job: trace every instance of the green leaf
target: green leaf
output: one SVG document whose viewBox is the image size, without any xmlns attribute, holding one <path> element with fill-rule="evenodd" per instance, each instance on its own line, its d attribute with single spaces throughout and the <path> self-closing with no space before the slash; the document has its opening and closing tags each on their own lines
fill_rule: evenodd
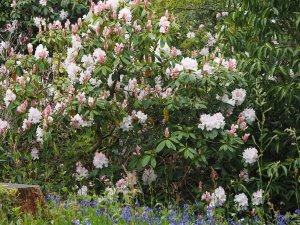
<svg viewBox="0 0 300 225">
<path fill-rule="evenodd" d="M 147 165 L 148 165 L 149 161 L 150 161 L 151 157 L 150 155 L 149 155 L 147 155 L 143 157 L 141 163 L 143 168 L 144 167 Z"/>
<path fill-rule="evenodd" d="M 156 159 L 153 157 L 151 159 L 151 165 L 154 169 L 156 167 L 157 163 Z"/>
<path fill-rule="evenodd" d="M 157 147 L 155 150 L 156 153 L 160 152 L 165 146 L 166 145 L 166 141 L 162 141 Z"/>
<path fill-rule="evenodd" d="M 171 149 L 176 150 L 176 146 L 169 140 L 166 140 L 166 144 L 169 149 Z"/>
</svg>

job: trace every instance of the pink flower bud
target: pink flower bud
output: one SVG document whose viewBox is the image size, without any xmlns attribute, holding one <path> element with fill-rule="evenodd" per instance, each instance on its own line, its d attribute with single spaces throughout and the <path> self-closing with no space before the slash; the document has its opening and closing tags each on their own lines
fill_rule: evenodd
<svg viewBox="0 0 300 225">
<path fill-rule="evenodd" d="M 77 33 L 78 29 L 78 28 L 77 24 L 72 25 L 74 24 L 71 25 L 72 29 L 72 33 L 75 34 Z"/>
<path fill-rule="evenodd" d="M 244 134 L 242 138 L 242 139 L 244 143 L 247 142 L 248 138 L 250 135 L 251 134 L 246 133 L 248 134 Z"/>
<path fill-rule="evenodd" d="M 30 43 L 27 45 L 29 54 L 32 54 L 33 50 L 33 45 Z"/>
<path fill-rule="evenodd" d="M 168 128 L 169 127 L 165 128 L 165 138 L 168 139 L 169 137 L 169 129 Z"/>
<path fill-rule="evenodd" d="M 90 97 L 88 99 L 88 104 L 91 108 L 94 104 L 94 98 Z"/>
<path fill-rule="evenodd" d="M 146 26 L 147 29 L 151 31 L 152 29 L 152 21 L 150 20 L 148 20 Z"/>
</svg>

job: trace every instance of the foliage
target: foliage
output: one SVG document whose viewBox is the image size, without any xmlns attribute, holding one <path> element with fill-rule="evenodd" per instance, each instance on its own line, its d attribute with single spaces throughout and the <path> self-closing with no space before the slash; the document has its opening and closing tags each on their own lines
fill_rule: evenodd
<svg viewBox="0 0 300 225">
<path fill-rule="evenodd" d="M 5 41 L 6 44 L 9 45 L 9 50 L 12 46 L 16 50 L 20 52 L 25 51 L 24 46 L 29 43 L 31 38 L 36 36 L 36 34 L 39 29 L 39 25 L 35 22 L 37 18 L 44 20 L 48 23 L 58 20 L 63 22 L 68 19 L 72 22 L 86 13 L 87 13 L 87 6 L 88 0 L 78 0 L 74 1 L 70 0 L 57 0 L 45 1 L 46 5 L 41 4 L 43 1 L 31 0 L 1 0 L 0 7 L 0 42 Z M 4 59 L 0 56 L 0 62 Z M 10 53 L 8 51 L 7 55 Z"/>
<path fill-rule="evenodd" d="M 296 138 L 292 138 L 285 130 L 290 129 L 294 130 L 296 136 L 299 136 L 300 118 L 299 106 L 300 102 L 299 96 L 300 92 L 299 33 L 299 4 L 295 1 L 254 1 L 244 0 L 242 1 L 228 1 L 228 7 L 232 12 L 223 25 L 223 30 L 222 35 L 219 41 L 222 51 L 228 56 L 235 56 L 239 62 L 239 70 L 243 72 L 247 78 L 248 87 L 247 91 L 250 96 L 256 96 L 257 100 L 253 106 L 256 109 L 258 117 L 262 118 L 258 125 L 254 136 L 259 138 L 257 144 L 265 147 L 262 172 L 264 171 L 264 180 L 272 178 L 273 182 L 270 188 L 277 202 L 289 202 L 284 208 L 294 208 L 295 205 L 299 206 L 299 169 L 299 148 L 295 142 Z M 291 200 L 296 198 L 298 201 L 291 203 Z M 259 84 L 259 94 L 257 91 L 256 85 Z"/>
</svg>

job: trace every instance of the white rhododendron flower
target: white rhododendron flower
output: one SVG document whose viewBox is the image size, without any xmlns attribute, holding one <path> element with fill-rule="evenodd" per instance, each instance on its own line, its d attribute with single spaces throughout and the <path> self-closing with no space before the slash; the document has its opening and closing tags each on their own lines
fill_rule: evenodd
<svg viewBox="0 0 300 225">
<path fill-rule="evenodd" d="M 222 97 L 218 95 L 217 94 L 216 99 L 228 104 L 232 106 L 235 106 L 235 100 L 231 99 L 230 100 L 227 94 L 224 94 Z"/>
<path fill-rule="evenodd" d="M 71 82 L 75 82 L 77 79 L 77 75 L 81 70 L 82 69 L 78 66 L 77 65 L 76 63 L 70 63 L 66 65 L 66 71 Z"/>
<path fill-rule="evenodd" d="M 248 148 L 244 150 L 243 155 L 243 159 L 244 159 L 246 163 L 251 164 L 255 163 L 258 159 L 258 153 L 257 149 L 253 147 L 254 148 Z"/>
<path fill-rule="evenodd" d="M 143 183 L 146 185 L 151 185 L 157 178 L 157 174 L 156 176 L 155 172 L 152 167 L 148 169 L 145 169 L 142 176 Z"/>
<path fill-rule="evenodd" d="M 67 18 L 68 16 L 68 12 L 63 10 L 62 11 L 61 9 L 60 14 L 59 16 L 61 20 L 63 20 Z"/>
<path fill-rule="evenodd" d="M 247 209 L 248 205 L 248 199 L 246 195 L 244 194 L 246 193 L 240 193 L 242 194 L 235 195 L 234 200 L 234 201 L 236 204 L 237 209 L 238 211 L 245 210 Z"/>
<path fill-rule="evenodd" d="M 83 64 L 82 64 L 85 68 L 89 68 L 93 66 L 94 62 L 94 60 L 91 54 L 87 54 L 89 55 L 83 55 L 81 61 Z"/>
<path fill-rule="evenodd" d="M 139 123 L 144 124 L 145 123 L 147 119 L 147 115 L 142 112 L 143 111 L 138 111 L 136 114 L 137 119 L 138 117 Z"/>
<path fill-rule="evenodd" d="M 39 0 L 39 4 L 43 6 L 46 6 L 47 4 L 47 0 Z"/>
<path fill-rule="evenodd" d="M 223 129 L 225 125 L 225 120 L 224 116 L 220 113 L 217 113 L 213 115 L 205 114 L 201 115 L 200 119 L 200 123 L 198 126 L 198 128 L 203 129 L 201 130 L 207 129 L 205 130 L 210 131 L 214 129 Z"/>
<path fill-rule="evenodd" d="M 232 99 L 236 102 L 234 103 L 238 106 L 241 105 L 244 101 L 246 97 L 246 90 L 242 89 L 234 89 L 236 90 L 232 91 Z"/>
<path fill-rule="evenodd" d="M 80 161 L 76 163 L 76 171 L 75 176 L 77 180 L 79 180 L 83 178 L 86 178 L 88 175 L 88 170 L 82 165 Z"/>
<path fill-rule="evenodd" d="M 225 203 L 226 199 L 226 194 L 224 189 L 220 186 L 221 187 L 216 188 L 214 192 L 212 193 L 211 198 L 210 206 L 212 207 L 216 207 L 221 206 Z"/>
<path fill-rule="evenodd" d="M 199 54 L 203 56 L 205 56 L 209 55 L 209 49 L 206 47 L 205 47 L 202 49 L 201 50 Z"/>
<path fill-rule="evenodd" d="M 41 44 L 39 44 L 36 49 L 35 53 L 35 57 L 37 60 L 42 59 L 46 59 L 48 56 L 49 52 L 46 47 L 45 47 Z"/>
<path fill-rule="evenodd" d="M 188 57 L 183 59 L 182 58 L 181 65 L 183 66 L 183 70 L 186 70 L 197 71 L 198 67 L 198 64 L 196 60 Z"/>
<path fill-rule="evenodd" d="M 119 4 L 120 0 L 108 0 L 106 3 L 107 6 L 113 10 L 116 10 Z"/>
<path fill-rule="evenodd" d="M 187 34 L 187 38 L 191 39 L 195 38 L 195 33 L 193 32 L 188 32 Z"/>
<path fill-rule="evenodd" d="M 39 159 L 39 154 L 38 156 L 39 151 L 35 146 L 31 151 L 31 156 L 33 160 L 35 160 Z"/>
<path fill-rule="evenodd" d="M 82 196 L 86 196 L 87 194 L 88 189 L 87 186 L 83 185 L 78 191 L 78 195 Z"/>
<path fill-rule="evenodd" d="M 261 189 L 253 193 L 252 198 L 252 204 L 257 206 L 262 204 L 263 202 L 263 192 L 265 192 Z"/>
<path fill-rule="evenodd" d="M 98 153 L 100 152 L 96 152 L 93 160 L 93 164 L 96 168 L 100 168 L 102 169 L 104 167 L 108 167 L 108 164 L 109 162 L 106 156 L 102 152 Z"/>
<path fill-rule="evenodd" d="M 256 117 L 255 110 L 251 108 L 247 108 L 241 113 L 244 119 L 248 124 L 252 124 L 255 121 Z"/>
<path fill-rule="evenodd" d="M 42 114 L 37 108 L 32 107 L 29 109 L 28 118 L 28 122 L 29 120 L 32 124 L 36 124 L 40 122 L 42 118 Z"/>
<path fill-rule="evenodd" d="M 46 21 L 45 23 L 45 19 L 37 17 L 34 17 L 33 20 L 35 26 L 38 27 L 42 25 L 45 25 Z"/>
<path fill-rule="evenodd" d="M 11 91 L 13 90 L 8 89 L 6 92 L 6 96 L 5 94 L 4 101 L 7 108 L 11 102 L 15 101 L 16 97 L 16 95 Z"/>
<path fill-rule="evenodd" d="M 124 117 L 122 123 L 121 121 L 120 128 L 124 131 L 129 131 L 133 128 L 132 125 L 132 117 L 130 116 L 126 116 L 128 117 Z"/>
<path fill-rule="evenodd" d="M 42 128 L 38 127 L 37 126 L 36 134 L 37 140 L 36 138 L 37 142 L 40 142 L 38 143 L 43 144 L 43 140 L 44 132 Z"/>
</svg>

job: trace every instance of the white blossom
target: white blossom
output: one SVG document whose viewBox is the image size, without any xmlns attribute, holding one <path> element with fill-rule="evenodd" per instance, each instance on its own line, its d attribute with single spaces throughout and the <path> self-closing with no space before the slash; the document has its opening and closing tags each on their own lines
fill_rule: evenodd
<svg viewBox="0 0 300 225">
<path fill-rule="evenodd" d="M 132 117 L 130 116 L 126 116 L 128 117 L 124 117 L 122 123 L 121 121 L 120 128 L 124 131 L 128 131 L 132 129 L 133 128 L 132 125 Z"/>
<path fill-rule="evenodd" d="M 255 120 L 256 119 L 256 115 L 254 109 L 250 108 L 247 108 L 241 113 L 244 119 L 248 124 L 252 124 Z"/>
<path fill-rule="evenodd" d="M 224 189 L 220 186 L 218 188 L 217 187 L 213 193 L 212 192 L 210 206 L 212 207 L 216 207 L 221 206 L 225 203 L 226 199 L 226 194 Z"/>
<path fill-rule="evenodd" d="M 205 130 L 210 131 L 214 129 L 223 129 L 225 125 L 224 117 L 221 113 L 217 113 L 213 115 L 205 114 L 201 115 L 200 120 L 200 124 L 198 124 L 198 128 L 203 129 L 201 130 L 207 129 Z"/>
<path fill-rule="evenodd" d="M 77 180 L 79 180 L 83 178 L 86 178 L 88 175 L 88 170 L 83 166 L 82 166 L 81 162 L 77 162 L 76 165 L 76 171 L 75 175 Z"/>
<path fill-rule="evenodd" d="M 252 147 L 253 148 L 248 148 L 244 150 L 243 154 L 243 158 L 245 161 L 245 163 L 251 164 L 255 163 L 258 159 L 258 152 L 256 148 Z"/>
<path fill-rule="evenodd" d="M 39 154 L 38 156 L 39 150 L 38 149 L 34 147 L 31 151 L 31 156 L 33 160 L 39 159 Z"/>
<path fill-rule="evenodd" d="M 8 89 L 6 92 L 6 96 L 5 94 L 4 101 L 7 108 L 11 102 L 15 101 L 16 97 L 16 95 L 11 91 L 13 90 Z"/>
<path fill-rule="evenodd" d="M 139 123 L 144 124 L 147 120 L 147 115 L 142 112 L 143 111 L 138 111 L 136 114 L 137 119 L 138 117 Z"/>
<path fill-rule="evenodd" d="M 234 103 L 238 106 L 241 105 L 244 101 L 246 97 L 246 90 L 242 89 L 234 89 L 236 90 L 232 91 L 232 99 L 236 102 Z"/>
<path fill-rule="evenodd" d="M 65 20 L 68 16 L 68 12 L 63 10 L 62 11 L 61 9 L 60 14 L 59 16 L 61 20 Z"/>
<path fill-rule="evenodd" d="M 38 142 L 42 144 L 43 144 L 43 140 L 44 132 L 42 128 L 38 127 L 37 126 L 36 134 L 37 140 L 36 138 L 37 142 Z"/>
<path fill-rule="evenodd" d="M 252 198 L 252 204 L 257 206 L 262 204 L 263 202 L 263 192 L 265 192 L 261 189 L 253 193 Z"/>
<path fill-rule="evenodd" d="M 109 162 L 106 156 L 102 152 L 98 153 L 100 152 L 96 152 L 93 160 L 93 163 L 96 168 L 100 168 L 102 169 L 103 167 L 107 167 Z"/>
<path fill-rule="evenodd" d="M 187 34 L 187 38 L 191 39 L 195 38 L 195 33 L 193 32 L 188 32 Z"/>
<path fill-rule="evenodd" d="M 143 183 L 146 185 L 151 185 L 157 178 L 157 174 L 156 176 L 155 172 L 152 167 L 148 169 L 145 169 L 142 176 Z"/>
<path fill-rule="evenodd" d="M 183 70 L 188 70 L 197 71 L 198 67 L 198 64 L 196 60 L 188 57 L 183 59 L 182 58 L 181 65 L 183 66 Z"/>
<path fill-rule="evenodd" d="M 237 195 L 235 195 L 234 200 L 234 201 L 236 204 L 237 209 L 238 211 L 245 210 L 247 209 L 248 205 L 248 200 L 247 196 L 243 193 Z"/>
<path fill-rule="evenodd" d="M 47 4 L 47 0 L 39 0 L 39 4 L 43 6 L 46 6 Z"/>
<path fill-rule="evenodd" d="M 87 186 L 83 185 L 78 191 L 78 195 L 82 196 L 86 196 L 87 194 L 88 189 Z"/>
<path fill-rule="evenodd" d="M 29 109 L 28 120 L 29 121 L 33 124 L 36 124 L 40 122 L 42 118 L 42 113 L 36 108 L 32 107 Z"/>
</svg>

